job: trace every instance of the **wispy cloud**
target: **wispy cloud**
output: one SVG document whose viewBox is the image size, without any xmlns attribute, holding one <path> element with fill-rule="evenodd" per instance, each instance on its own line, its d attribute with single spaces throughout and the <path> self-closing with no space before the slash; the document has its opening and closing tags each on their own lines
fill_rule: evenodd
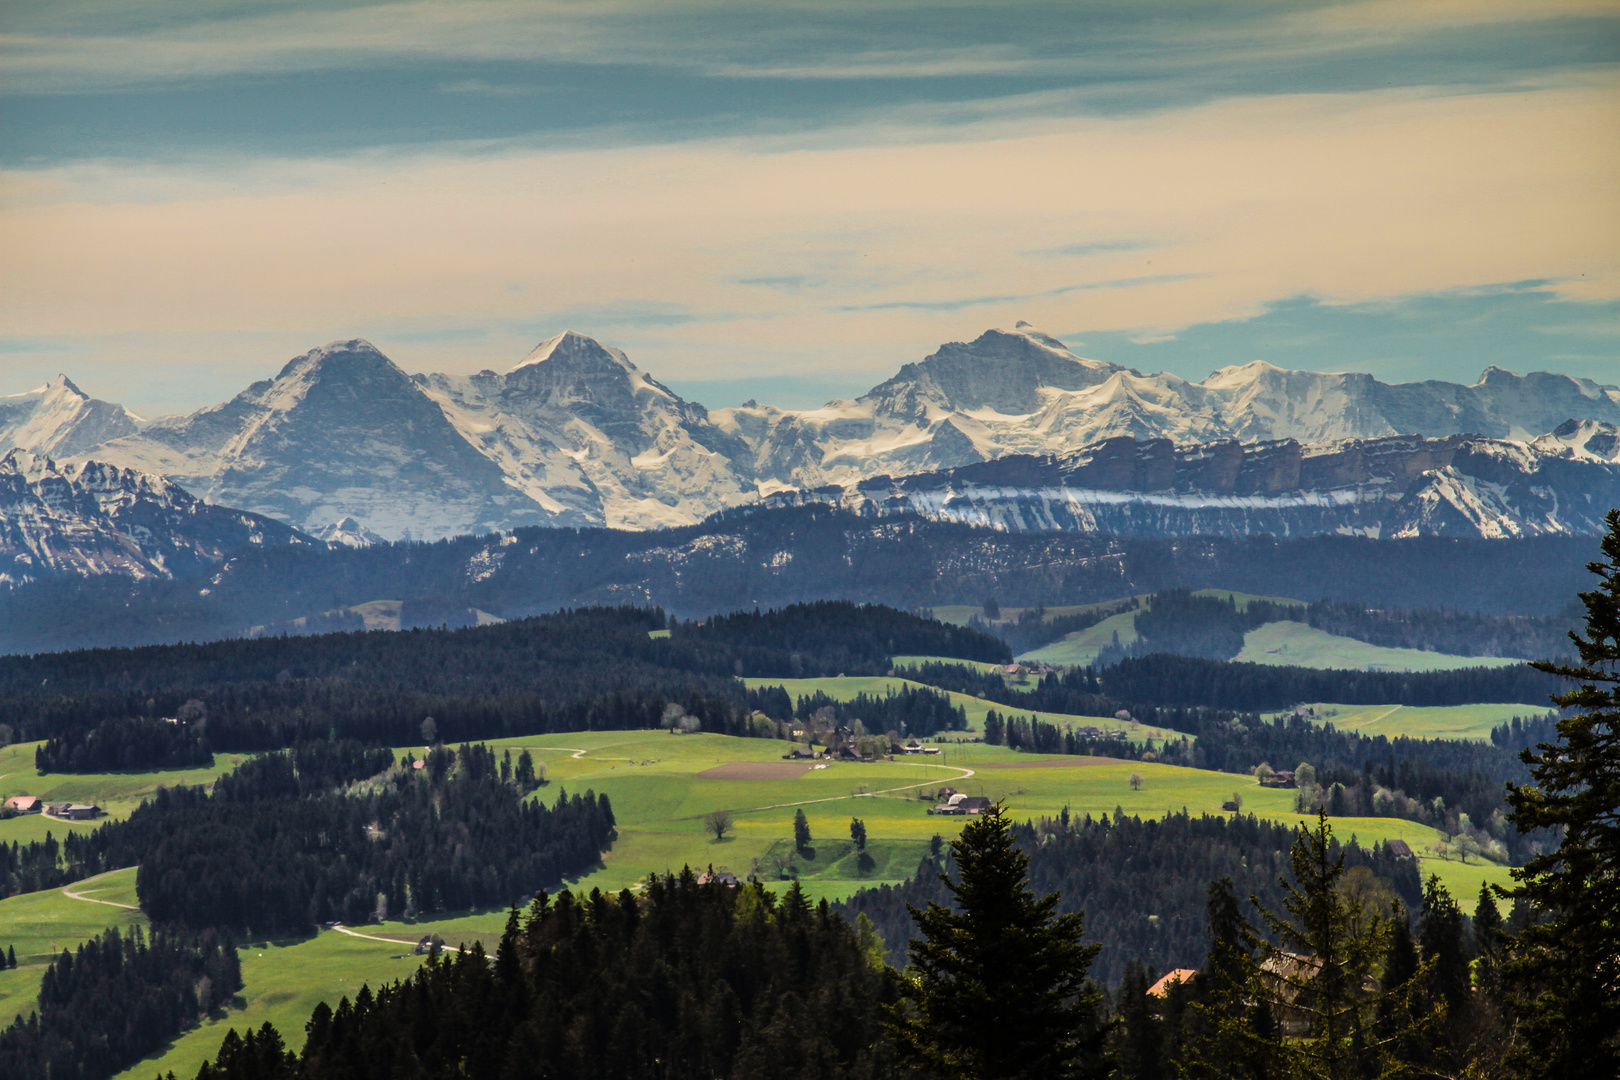
<svg viewBox="0 0 1620 1080">
<path fill-rule="evenodd" d="M 995 295 L 933 301 L 911 300 L 840 306 L 833 310 L 843 312 L 898 310 L 957 312 L 970 307 L 1007 304 L 1058 297 L 1077 292 L 1114 289 L 1127 289 L 1196 279 L 1204 275 L 1191 273 L 1148 275 L 1068 285 L 1042 291 L 1018 294 Z"/>
</svg>

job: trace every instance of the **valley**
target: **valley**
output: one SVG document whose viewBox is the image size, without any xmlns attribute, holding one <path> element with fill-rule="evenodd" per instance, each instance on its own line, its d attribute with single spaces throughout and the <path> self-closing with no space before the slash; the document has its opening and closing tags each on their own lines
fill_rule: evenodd
<svg viewBox="0 0 1620 1080">
<path fill-rule="evenodd" d="M 791 882 L 776 867 L 785 860 L 812 900 L 842 900 L 861 888 L 911 878 L 936 833 L 949 841 L 968 819 L 928 815 L 932 801 L 916 798 L 917 788 L 947 787 L 1004 801 L 1018 820 L 1071 815 L 1161 817 L 1170 813 L 1222 814 L 1222 803 L 1239 794 L 1243 813 L 1291 825 L 1308 820 L 1292 808 L 1293 791 L 1261 788 L 1249 777 L 1150 763 L 1029 754 L 975 743 L 946 744 L 940 762 L 837 763 L 787 779 L 723 779 L 702 775 L 724 765 L 764 760 L 760 752 L 783 743 L 714 735 L 629 731 L 502 739 L 489 744 L 496 750 L 528 750 L 546 766 L 548 784 L 535 795 L 542 800 L 586 788 L 610 795 L 619 821 L 618 835 L 599 869 L 566 883 L 578 893 L 636 888 L 650 874 L 709 868 L 759 876 L 779 892 Z M 507 916 L 504 908 L 481 912 L 364 924 L 355 938 L 326 928 L 310 939 L 247 942 L 242 951 L 243 990 L 231 1008 L 178 1039 L 163 1055 L 132 1067 L 124 1076 L 134 1080 L 170 1071 L 189 1073 L 214 1052 L 226 1027 L 256 1027 L 268 1019 L 293 1039 L 315 1003 L 403 977 L 420 961 L 404 943 L 435 933 L 451 945 L 479 940 L 492 950 Z M 45 958 L 112 925 L 145 925 L 143 914 L 49 891 L 0 900 L 4 944 L 17 944 L 21 967 L 0 974 L 0 1024 L 31 1007 Z M 1400 838 L 1412 846 L 1424 877 L 1434 873 L 1456 896 L 1473 896 L 1482 882 L 1506 884 L 1506 868 L 1475 856 L 1467 862 L 1428 851 L 1440 835 L 1430 828 L 1390 818 L 1335 818 L 1335 831 L 1368 844 Z M 69 889 L 90 898 L 134 905 L 133 870 L 122 870 Z M 848 828 L 852 816 L 866 821 L 875 869 L 857 874 Z M 704 831 L 704 815 L 719 809 L 732 810 L 737 824 L 720 843 Z M 794 853 L 792 815 L 803 808 L 813 837 L 813 855 Z M 110 778 L 82 778 L 85 796 L 113 801 L 119 785 Z M 420 747 L 396 747 L 394 755 L 420 753 Z"/>
</svg>

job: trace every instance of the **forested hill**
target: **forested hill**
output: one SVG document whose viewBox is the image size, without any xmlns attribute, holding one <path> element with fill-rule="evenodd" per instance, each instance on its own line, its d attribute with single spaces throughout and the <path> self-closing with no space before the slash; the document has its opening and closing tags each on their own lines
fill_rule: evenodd
<svg viewBox="0 0 1620 1080">
<path fill-rule="evenodd" d="M 1229 876 L 1239 896 L 1258 896 L 1263 904 L 1274 909 L 1283 898 L 1279 883 L 1295 833 L 1291 827 L 1250 816 L 1192 818 L 1184 812 L 1153 821 L 1122 815 L 1070 820 L 1066 812 L 1063 819 L 1026 822 L 1015 829 L 1016 842 L 1030 855 L 1029 878 L 1036 895 L 1061 892 L 1060 911 L 1084 911 L 1086 938 L 1103 943 L 1091 974 L 1106 983 L 1117 983 L 1131 957 L 1163 971 L 1202 965 L 1208 947 L 1205 913 L 1209 882 Z M 839 907 L 853 918 L 863 913 L 871 919 L 886 945 L 891 962 L 902 964 L 915 926 L 907 908 L 952 902 L 938 876 L 942 869 L 957 880 L 959 868 L 948 857 L 939 862 L 925 859 L 912 882 L 863 890 Z M 1416 910 L 1422 893 L 1415 863 L 1397 858 L 1380 845 L 1367 850 L 1352 843 L 1343 849 L 1347 867 L 1365 866 L 1390 887 L 1409 910 Z"/>
<path fill-rule="evenodd" d="M 917 653 L 996 661 L 1009 658 L 1006 644 L 986 635 L 881 607 L 826 602 L 699 622 L 670 620 L 659 608 L 586 608 L 478 628 L 255 639 L 0 658 L 0 719 L 18 739 L 58 739 L 51 760 L 69 762 L 93 730 L 110 742 L 127 717 L 175 718 L 204 731 L 213 750 L 259 751 L 332 735 L 388 745 L 414 743 L 429 716 L 440 739 L 457 741 L 559 730 L 648 728 L 657 726 L 667 707 L 675 704 L 709 730 L 743 734 L 752 703 L 734 676 L 858 675 L 886 673 L 893 653 Z"/>
<path fill-rule="evenodd" d="M 1502 614 L 1555 615 L 1582 586 L 1590 538 L 1377 540 L 1359 537 L 1136 539 L 1077 533 L 1013 533 L 906 517 L 871 520 L 821 507 L 799 506 L 658 532 L 525 528 L 506 535 L 470 536 L 432 544 L 402 543 L 351 550 L 282 549 L 241 552 L 205 578 L 134 584 L 123 580 L 45 582 L 0 592 L 0 652 L 224 638 L 301 619 L 336 628 L 360 622 L 346 607 L 383 599 L 404 601 L 412 618 L 433 623 L 467 621 L 475 609 L 507 619 L 574 606 L 632 602 L 663 607 L 687 616 L 840 597 L 901 607 L 972 603 L 993 595 L 1009 606 L 1088 603 L 1181 587 L 1213 587 L 1306 600 L 1341 600 L 1363 605 L 1437 607 Z"/>
</svg>

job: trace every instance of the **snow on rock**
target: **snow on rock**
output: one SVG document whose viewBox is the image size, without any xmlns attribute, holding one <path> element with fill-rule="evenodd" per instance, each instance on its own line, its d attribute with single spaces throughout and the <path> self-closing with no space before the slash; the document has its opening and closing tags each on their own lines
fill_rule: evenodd
<svg viewBox="0 0 1620 1080">
<path fill-rule="evenodd" d="M 1473 473 L 1516 493 L 1519 473 L 1544 471 L 1548 453 L 1579 462 L 1614 462 L 1620 453 L 1620 390 L 1548 372 L 1521 376 L 1492 366 L 1471 386 L 1434 381 L 1386 385 L 1366 374 L 1289 371 L 1259 361 L 1220 369 L 1199 383 L 1078 356 L 1050 334 L 1023 323 L 943 346 L 852 401 L 832 401 L 818 409 L 786 410 L 756 403 L 711 411 L 685 400 L 635 366 L 623 352 L 570 330 L 548 339 L 503 373 L 406 375 L 366 341 L 344 341 L 311 351 L 221 405 L 149 423 L 88 397 L 65 379 L 0 403 L 0 447 L 46 448 L 168 477 L 211 501 L 242 507 L 349 544 L 362 534 L 332 525 L 349 517 L 374 537 L 426 539 L 534 525 L 651 528 L 691 525 L 715 512 L 829 486 L 840 490 L 886 477 L 934 474 L 1022 457 L 1087 458 L 1117 470 L 1120 454 L 1096 449 L 1120 438 L 1145 445 L 1166 439 L 1175 454 L 1194 454 L 1213 478 L 1226 469 L 1265 479 L 1274 495 L 1313 469 L 1353 471 L 1339 445 L 1398 464 L 1403 485 L 1422 472 L 1445 468 L 1452 454 L 1397 441 L 1470 436 L 1532 444 L 1538 464 L 1507 460 L 1507 443 L 1471 450 Z M 1474 521 L 1447 515 L 1471 499 L 1488 508 L 1497 496 L 1457 479 L 1443 496 L 1437 479 L 1432 512 L 1413 521 Z M 1015 518 L 1083 520 L 1080 497 L 1065 494 Z M 1548 529 L 1581 517 L 1563 504 Z"/>
<path fill-rule="evenodd" d="M 170 476 L 208 500 L 274 517 L 304 529 L 318 529 L 349 515 L 385 539 L 432 538 L 525 525 L 553 524 L 556 517 L 510 481 L 498 463 L 478 451 L 398 367 L 364 340 L 336 342 L 291 360 L 274 379 L 257 382 L 228 402 L 187 416 L 153 422 L 140 432 L 96 447 L 95 456 L 123 465 Z"/>
<path fill-rule="evenodd" d="M 314 537 L 329 544 L 355 548 L 386 542 L 383 537 L 366 528 L 352 516 L 345 516 L 339 520 L 313 532 Z"/>
<path fill-rule="evenodd" d="M 17 447 L 39 454 L 62 457 L 78 453 L 104 442 L 134 433 L 144 422 L 122 406 L 90 398 L 63 374 L 56 379 L 34 390 L 0 398 L 0 453 Z"/>
<path fill-rule="evenodd" d="M 311 542 L 310 538 L 280 523 L 258 515 L 202 502 L 168 479 L 94 460 L 60 466 L 48 457 L 14 449 L 0 459 L 0 585 L 11 586 L 58 574 L 93 576 L 112 574 L 138 578 L 170 578 L 216 563 L 245 546 Z"/>
<path fill-rule="evenodd" d="M 882 477 L 851 484 L 773 491 L 765 505 L 829 504 L 874 517 L 909 514 L 1012 531 L 1072 531 L 1159 537 L 1274 535 L 1469 536 L 1496 538 L 1552 534 L 1598 534 L 1607 508 L 1620 504 L 1620 464 L 1522 444 L 1463 436 L 1432 439 L 1406 435 L 1311 446 L 1292 440 L 1175 445 L 1169 439 L 1108 438 L 1068 455 L 1011 455 L 980 464 L 897 479 Z"/>
</svg>

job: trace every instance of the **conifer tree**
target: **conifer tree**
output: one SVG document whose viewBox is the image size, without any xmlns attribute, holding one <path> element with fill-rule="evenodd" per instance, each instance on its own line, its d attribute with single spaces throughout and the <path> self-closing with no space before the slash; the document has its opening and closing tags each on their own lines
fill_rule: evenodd
<svg viewBox="0 0 1620 1080">
<path fill-rule="evenodd" d="M 937 1080 L 1009 1080 L 1103 1076 L 1106 1064 L 1100 1049 L 1108 1031 L 1099 1018 L 1100 995 L 1086 990 L 1086 974 L 1099 946 L 1082 944 L 1083 914 L 1056 914 L 1057 893 L 1038 898 L 1028 886 L 1028 856 L 1014 844 L 1004 808 L 998 803 L 966 826 L 951 847 L 960 878 L 940 877 L 955 901 L 955 911 L 930 901 L 926 910 L 910 908 L 919 932 L 909 946 L 910 963 L 899 984 L 903 1002 L 889 1009 L 886 1027 L 902 1056 Z"/>
<path fill-rule="evenodd" d="M 1531 772 L 1532 785 L 1508 785 L 1509 817 L 1522 834 L 1538 828 L 1562 830 L 1560 846 L 1511 871 L 1517 884 L 1503 894 L 1534 904 L 1540 917 L 1520 929 L 1504 972 L 1517 997 L 1519 1042 L 1512 1059 L 1524 1076 L 1569 1079 L 1620 1076 L 1620 904 L 1620 663 L 1620 510 L 1609 511 L 1601 558 L 1587 566 L 1600 579 L 1596 589 L 1578 594 L 1586 608 L 1586 633 L 1570 635 L 1579 653 L 1579 663 L 1537 662 L 1533 667 L 1577 682 L 1577 688 L 1553 698 L 1562 709 L 1579 710 L 1557 721 L 1558 740 L 1521 753 Z"/>
<path fill-rule="evenodd" d="M 1272 1060 L 1275 1024 L 1268 1008 L 1251 995 L 1249 988 L 1259 973 L 1253 950 L 1257 937 L 1244 917 L 1230 877 L 1210 883 L 1208 903 L 1210 950 L 1194 984 L 1198 997 L 1189 1011 L 1187 1041 L 1178 1072 L 1188 1080 L 1260 1080 L 1271 1075 L 1267 1064 Z"/>
<path fill-rule="evenodd" d="M 1276 944 L 1257 937 L 1254 943 L 1263 960 L 1248 988 L 1258 1002 L 1265 1002 L 1280 1021 L 1289 1016 L 1304 1029 L 1301 1037 L 1280 1043 L 1277 1055 L 1284 1074 L 1306 1080 L 1348 1080 L 1365 1075 L 1379 1076 L 1399 1071 L 1398 1048 L 1411 1045 L 1421 1024 L 1405 999 L 1410 990 L 1388 992 L 1370 987 L 1373 974 L 1388 952 L 1392 931 L 1392 919 L 1367 912 L 1359 895 L 1338 888 L 1344 873 L 1344 855 L 1334 842 L 1326 814 L 1319 810 L 1315 829 L 1301 828 L 1291 851 L 1292 880 L 1282 879 L 1285 914 L 1272 913 L 1251 897 Z M 1381 1029 L 1374 1021 L 1381 1010 L 1393 1019 Z M 1427 960 L 1417 974 L 1425 977 L 1432 964 Z"/>
<path fill-rule="evenodd" d="M 794 824 L 794 834 L 795 848 L 802 852 L 810 846 L 812 839 L 810 828 L 805 813 L 801 807 L 795 811 Z"/>
<path fill-rule="evenodd" d="M 1114 1039 L 1115 1075 L 1132 1080 L 1158 1080 L 1165 1075 L 1164 1049 L 1166 1026 L 1153 1008 L 1154 1000 L 1146 993 L 1154 981 L 1154 972 L 1133 957 L 1127 964 L 1120 987 L 1116 1011 L 1118 1022 Z"/>
</svg>

